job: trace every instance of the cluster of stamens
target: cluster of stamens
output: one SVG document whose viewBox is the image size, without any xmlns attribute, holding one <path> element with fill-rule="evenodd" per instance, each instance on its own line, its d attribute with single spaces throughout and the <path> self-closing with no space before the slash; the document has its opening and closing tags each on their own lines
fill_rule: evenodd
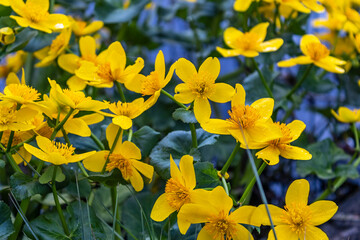
<svg viewBox="0 0 360 240">
<path fill-rule="evenodd" d="M 257 120 L 259 120 L 261 116 L 260 115 L 256 109 L 250 106 L 246 105 L 236 105 L 238 106 L 233 106 L 231 110 L 228 111 L 230 118 L 226 120 L 229 121 L 239 126 L 240 128 L 240 126 L 244 129 L 250 128 L 254 126 Z"/>
<path fill-rule="evenodd" d="M 40 98 L 40 93 L 35 89 L 26 85 L 22 84 L 11 84 L 6 87 L 9 90 L 13 96 L 17 96 L 23 98 L 24 100 L 29 102 L 39 100 Z"/>
<path fill-rule="evenodd" d="M 189 189 L 176 180 L 172 178 L 170 178 L 167 182 L 165 189 L 165 190 L 167 201 L 171 207 L 172 207 L 178 211 L 185 203 L 189 203 L 190 201 L 190 194 Z"/>
<path fill-rule="evenodd" d="M 107 165 L 106 166 L 106 171 L 111 171 L 116 168 L 118 168 L 121 172 L 124 179 L 127 180 L 133 175 L 133 171 L 131 163 L 128 159 L 124 158 L 121 154 L 117 154 L 113 153 L 109 155 L 109 161 Z M 104 157 L 107 158 L 107 156 Z"/>
<path fill-rule="evenodd" d="M 142 84 L 141 88 L 141 92 L 143 96 L 146 95 L 151 95 L 153 94 L 160 89 L 161 89 L 158 73 L 155 71 L 153 71 L 146 77 Z"/>
<path fill-rule="evenodd" d="M 309 208 L 309 206 L 303 204 L 295 203 L 291 203 L 291 204 L 284 206 L 285 211 L 284 211 L 282 216 L 281 217 L 284 223 L 288 224 L 289 225 L 291 230 L 297 234 L 299 236 L 305 232 L 309 221 L 311 216 L 311 212 Z"/>
<path fill-rule="evenodd" d="M 236 233 L 236 225 L 237 223 L 230 219 L 229 220 L 228 214 L 223 211 L 222 210 L 219 214 L 208 218 L 208 222 L 204 225 L 205 230 L 213 236 L 213 239 L 222 239 L 231 240 Z"/>
</svg>

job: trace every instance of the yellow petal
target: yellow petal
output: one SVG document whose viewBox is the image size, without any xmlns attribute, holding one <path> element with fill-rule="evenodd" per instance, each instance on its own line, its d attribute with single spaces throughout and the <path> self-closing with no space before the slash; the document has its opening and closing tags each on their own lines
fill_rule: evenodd
<svg viewBox="0 0 360 240">
<path fill-rule="evenodd" d="M 302 239 L 311 240 L 320 240 L 318 239 L 324 240 L 328 240 L 328 238 L 325 232 L 324 233 L 321 229 L 310 225 L 310 226 L 307 227 L 305 233 L 303 238 L 302 236 Z"/>
<path fill-rule="evenodd" d="M 69 164 L 67 163 L 69 163 L 65 157 L 59 153 L 57 152 L 51 152 L 53 153 L 49 153 L 48 156 L 47 162 L 49 162 L 55 165 Z"/>
<path fill-rule="evenodd" d="M 70 22 L 67 16 L 62 14 L 51 14 L 47 16 L 46 21 L 43 22 L 44 26 L 49 28 L 51 29 L 58 30 L 63 29 L 68 32 L 69 36 L 68 37 L 70 40 L 71 30 L 72 29 L 68 28 L 70 26 Z"/>
<path fill-rule="evenodd" d="M 14 154 L 12 154 L 12 156 L 14 159 L 16 163 L 16 164 L 20 164 L 20 163 L 24 162 L 25 167 L 26 166 L 28 161 L 29 163 L 32 157 L 32 155 L 27 151 L 26 150 L 24 147 L 20 147 L 18 151 Z"/>
<path fill-rule="evenodd" d="M 236 43 L 238 39 L 242 37 L 244 34 L 240 31 L 237 29 L 233 27 L 228 27 L 224 32 L 224 41 L 229 47 L 234 48 L 238 48 Z M 238 2 L 240 2 L 239 0 Z"/>
<path fill-rule="evenodd" d="M 87 124 L 86 124 L 84 120 L 78 118 L 75 118 L 67 120 L 64 125 L 64 130 L 68 131 L 70 133 L 80 136 L 84 137 L 88 137 L 91 135 L 91 131 Z"/>
<path fill-rule="evenodd" d="M 231 107 L 238 106 L 244 106 L 245 104 L 246 93 L 242 85 L 240 84 L 236 84 L 235 89 L 235 93 L 231 101 Z"/>
<path fill-rule="evenodd" d="M 84 36 L 86 37 L 81 37 L 79 41 L 80 51 L 80 52 L 83 57 L 86 56 L 95 56 L 96 54 L 96 42 L 94 38 L 90 36 Z"/>
<path fill-rule="evenodd" d="M 310 57 L 306 56 L 300 56 L 298 57 L 297 57 L 282 61 L 281 61 L 276 64 L 280 67 L 291 67 L 297 64 L 303 65 L 310 64 L 314 62 Z"/>
<path fill-rule="evenodd" d="M 165 220 L 169 215 L 175 211 L 177 210 L 173 208 L 168 204 L 168 203 L 166 194 L 162 194 L 156 201 L 152 209 L 151 214 L 150 216 L 152 220 L 160 222 Z"/>
<path fill-rule="evenodd" d="M 216 50 L 224 57 L 231 57 L 236 56 L 243 55 L 243 52 L 245 52 L 241 49 L 225 49 L 220 47 L 216 47 Z M 251 57 L 254 57 L 258 55 L 258 53 L 257 53 Z"/>
<path fill-rule="evenodd" d="M 10 5 L 13 11 L 17 13 L 18 15 L 23 16 L 25 15 L 24 11 L 26 8 L 25 4 L 23 0 L 11 0 L 10 3 Z"/>
<path fill-rule="evenodd" d="M 87 84 L 86 80 L 80 78 L 75 75 L 71 77 L 66 82 L 70 90 L 75 91 L 79 91 L 84 90 L 87 85 Z"/>
<path fill-rule="evenodd" d="M 299 179 L 294 181 L 293 181 L 289 187 L 286 194 L 285 201 L 286 205 L 289 206 L 294 203 L 296 204 L 300 204 L 306 206 L 308 202 L 309 191 L 310 189 L 309 183 L 307 180 L 303 179 Z"/>
<path fill-rule="evenodd" d="M 266 121 L 267 120 L 271 117 L 273 111 L 274 105 L 274 99 L 270 98 L 262 98 L 257 100 L 251 104 L 251 107 L 255 108 L 261 116 L 262 120 Z"/>
<path fill-rule="evenodd" d="M 184 204 L 181 208 L 178 214 L 178 217 L 182 218 L 189 222 L 194 224 L 206 222 L 211 215 L 216 215 L 217 213 L 216 209 L 213 209 L 213 208 L 209 206 L 205 206 L 204 204 L 196 204 L 190 203 L 188 204 Z"/>
<path fill-rule="evenodd" d="M 236 0 L 234 4 L 234 6 L 233 6 L 235 11 L 243 12 L 247 11 L 247 10 L 250 6 L 252 2 L 252 0 Z"/>
<path fill-rule="evenodd" d="M 120 146 L 119 151 L 120 154 L 124 157 L 128 159 L 137 159 L 137 160 L 141 159 L 141 152 L 139 148 L 133 143 L 128 141 L 124 141 Z M 118 153 L 116 152 L 114 151 L 114 153 Z"/>
<path fill-rule="evenodd" d="M 200 123 L 201 127 L 206 131 L 214 134 L 229 135 L 230 135 L 229 131 L 227 130 L 231 127 L 231 123 L 225 120 L 219 119 L 210 119 L 209 121 Z"/>
<path fill-rule="evenodd" d="M 140 57 L 138 57 L 133 65 L 128 66 L 124 71 L 123 77 L 122 75 L 120 79 L 116 79 L 121 83 L 126 83 L 127 81 L 131 81 L 144 67 L 144 60 Z"/>
<path fill-rule="evenodd" d="M 292 8 L 297 11 L 305 13 L 309 13 L 311 12 L 310 9 L 307 8 L 298 1 L 288 1 L 287 0 L 286 5 L 291 7 Z"/>
<path fill-rule="evenodd" d="M 347 62 L 343 60 L 330 56 L 328 56 L 325 58 L 326 62 L 329 62 L 336 65 L 345 65 Z"/>
<path fill-rule="evenodd" d="M 277 239 L 296 240 L 300 239 L 299 238 L 299 236 L 295 233 L 297 232 L 292 231 L 292 230 L 289 225 L 280 225 L 275 227 L 275 231 L 276 233 Z M 269 234 L 268 235 L 268 240 L 275 240 L 274 233 L 273 235 L 273 230 L 270 230 Z M 306 240 L 308 240 L 307 237 Z M 302 239 L 304 239 L 303 237 Z"/>
<path fill-rule="evenodd" d="M 342 68 L 337 66 L 338 65 L 333 64 L 329 61 L 326 60 L 328 60 L 327 58 L 323 58 L 323 59 L 314 62 L 315 65 L 326 70 L 327 71 L 340 74 L 344 73 L 346 71 Z"/>
<path fill-rule="evenodd" d="M 251 225 L 257 226 L 266 225 L 270 225 L 270 221 L 264 204 L 260 204 L 254 211 L 251 217 Z M 285 212 L 285 210 L 271 204 L 268 204 L 268 206 L 272 220 L 275 226 L 283 223 L 283 216 Z"/>
<path fill-rule="evenodd" d="M 197 72 L 195 67 L 191 62 L 184 58 L 180 58 L 175 64 L 175 71 L 177 76 L 185 83 L 191 81 L 196 74 L 197 76 Z"/>
<path fill-rule="evenodd" d="M 103 27 L 104 23 L 101 21 L 96 21 L 92 22 L 87 26 L 85 28 L 82 32 L 82 35 L 87 35 L 95 32 L 99 30 Z"/>
<path fill-rule="evenodd" d="M 179 168 L 180 166 L 180 171 L 183 177 L 185 182 L 185 186 L 190 189 L 194 189 L 196 185 L 196 181 L 194 168 L 193 161 L 193 157 L 189 155 L 185 155 L 180 159 Z"/>
<path fill-rule="evenodd" d="M 47 161 L 48 157 L 48 155 L 39 149 L 32 146 L 26 143 L 25 142 L 24 147 L 28 152 L 36 157 L 41 160 L 46 161 Z"/>
<path fill-rule="evenodd" d="M 267 147 L 260 151 L 255 154 L 256 156 L 256 157 L 261 159 L 266 160 L 265 162 L 270 165 L 275 165 L 279 162 L 279 158 L 280 152 L 278 148 L 274 146 L 271 145 Z"/>
<path fill-rule="evenodd" d="M 220 240 L 220 239 L 222 240 L 222 238 L 214 238 L 213 234 L 209 232 L 208 232 L 206 228 L 202 228 L 199 233 L 197 237 L 197 240 L 210 240 L 208 239 Z"/>
<path fill-rule="evenodd" d="M 220 103 L 224 103 L 229 102 L 235 93 L 235 92 L 234 88 L 230 85 L 225 83 L 217 83 L 213 85 L 214 93 L 208 98 L 212 101 Z"/>
<path fill-rule="evenodd" d="M 6 85 L 15 84 L 20 84 L 20 81 L 16 74 L 17 73 L 11 72 L 10 72 L 6 79 Z"/>
<path fill-rule="evenodd" d="M 206 79 L 206 82 L 210 82 L 211 83 L 215 82 L 215 81 L 218 76 L 220 72 L 220 63 L 218 59 L 219 58 L 216 58 L 208 57 L 201 65 L 199 69 L 198 74 L 199 78 L 202 78 Z"/>
<path fill-rule="evenodd" d="M 274 39 L 260 43 L 259 48 L 257 50 L 260 52 L 270 52 L 277 51 L 283 44 L 283 39 L 277 38 L 278 39 Z"/>
<path fill-rule="evenodd" d="M 26 5 L 26 7 L 30 6 L 34 8 L 38 11 L 41 12 L 41 11 L 46 12 L 48 11 L 49 7 L 49 1 L 47 0 L 27 0 Z"/>
<path fill-rule="evenodd" d="M 265 23 L 260 23 L 253 27 L 250 31 L 251 33 L 255 33 L 259 38 L 257 40 L 258 43 L 263 42 L 266 37 L 267 31 L 267 27 L 268 29 L 269 23 L 267 22 L 263 22 Z"/>
<path fill-rule="evenodd" d="M 37 136 L 36 139 L 37 144 L 40 149 L 46 153 L 49 153 L 51 150 L 53 145 L 50 139 L 47 138 L 42 136 Z"/>
<path fill-rule="evenodd" d="M 118 126 L 112 123 L 110 123 L 106 129 L 106 138 L 108 142 L 110 148 L 111 148 L 115 140 L 116 136 L 118 133 L 118 131 L 122 131 L 122 129 Z M 122 135 L 121 133 L 117 142 L 116 148 L 119 147 L 122 142 Z"/>
<path fill-rule="evenodd" d="M 247 50 L 243 51 L 240 55 L 242 55 L 246 57 L 251 58 L 255 57 L 259 55 L 258 51 L 254 50 Z"/>
<path fill-rule="evenodd" d="M 145 76 L 141 74 L 137 74 L 132 80 L 125 82 L 125 87 L 129 90 L 138 93 L 142 93 L 142 86 L 144 81 L 146 81 L 146 77 Z"/>
<path fill-rule="evenodd" d="M 171 178 L 172 178 L 177 181 L 184 185 L 185 187 L 185 183 L 181 173 L 175 162 L 172 157 L 172 155 L 170 155 L 170 172 Z"/>
<path fill-rule="evenodd" d="M 257 207 L 251 206 L 242 206 L 240 207 L 230 214 L 230 218 L 234 220 L 237 223 L 247 224 L 251 224 L 251 219 L 252 215 L 256 208 Z"/>
<path fill-rule="evenodd" d="M 96 113 L 92 113 L 94 114 L 90 114 L 79 117 L 79 119 L 83 120 L 87 125 L 90 125 L 95 124 L 101 122 L 104 118 L 104 116 L 100 114 Z"/>
<path fill-rule="evenodd" d="M 132 160 L 132 165 L 142 174 L 147 178 L 150 179 L 150 183 L 152 179 L 153 178 L 154 170 L 153 166 L 150 165 L 136 160 Z"/>
<path fill-rule="evenodd" d="M 194 113 L 196 118 L 198 122 L 205 122 L 209 120 L 211 115 L 211 107 L 209 102 L 208 99 L 205 99 L 201 97 L 196 97 L 194 103 Z"/>
<path fill-rule="evenodd" d="M 97 152 L 95 151 L 91 151 L 89 152 L 88 152 L 80 154 L 76 154 L 72 155 L 67 159 L 68 163 L 71 163 L 78 162 L 90 156 L 95 154 Z"/>
<path fill-rule="evenodd" d="M 331 112 L 335 117 L 337 120 L 346 123 L 350 123 L 355 122 L 359 120 L 357 116 L 354 112 L 349 109 L 345 107 L 339 107 L 338 112 L 339 112 L 339 116 L 334 110 L 331 110 Z"/>
<path fill-rule="evenodd" d="M 134 171 L 132 171 L 132 175 L 129 178 L 131 184 L 135 190 L 136 191 L 138 192 L 142 190 L 144 186 L 144 184 L 143 179 L 139 173 L 140 172 L 137 172 L 134 168 Z"/>
<path fill-rule="evenodd" d="M 109 151 L 100 151 L 88 157 L 83 160 L 83 164 L 86 169 L 93 172 L 101 172 L 106 162 L 107 157 L 109 153 Z"/>
<path fill-rule="evenodd" d="M 309 53 L 307 48 L 309 44 L 314 43 L 320 43 L 320 41 L 316 36 L 309 34 L 305 35 L 301 38 L 300 44 L 300 48 L 304 55 L 310 56 L 310 53 Z"/>
<path fill-rule="evenodd" d="M 165 61 L 163 52 L 160 50 L 157 55 L 156 57 L 155 64 L 155 70 L 158 74 L 159 79 L 164 79 L 165 77 Z"/>
<path fill-rule="evenodd" d="M 119 126 L 123 129 L 126 130 L 132 127 L 132 121 L 129 117 L 121 115 L 122 116 L 117 116 L 112 119 L 112 121 L 115 125 Z"/>
<path fill-rule="evenodd" d="M 189 85 L 185 83 L 179 83 L 175 88 L 175 92 L 176 94 L 174 96 L 175 100 L 176 100 L 182 103 L 187 104 L 188 104 L 194 101 L 196 96 L 189 87 Z"/>
<path fill-rule="evenodd" d="M 288 142 L 291 142 L 299 138 L 299 137 L 306 127 L 305 123 L 299 120 L 295 120 L 290 123 L 286 125 L 289 130 L 290 128 L 291 134 L 292 139 Z"/>
<path fill-rule="evenodd" d="M 90 81 L 97 81 L 97 78 L 96 73 L 98 69 L 97 67 L 94 63 L 86 61 L 82 61 L 81 64 L 80 68 L 79 68 L 76 70 L 75 71 L 76 76 L 82 79 Z"/>
<path fill-rule="evenodd" d="M 325 10 L 324 6 L 321 6 L 323 5 L 317 3 L 317 0 L 302 0 L 302 3 L 308 8 L 315 12 L 319 13 L 324 11 Z"/>
<path fill-rule="evenodd" d="M 236 227 L 235 228 L 233 234 L 233 240 L 253 240 L 253 237 L 249 231 L 243 226 L 238 224 L 234 226 Z"/>
<path fill-rule="evenodd" d="M 61 68 L 70 73 L 74 74 L 76 69 L 79 67 L 78 62 L 80 59 L 79 57 L 74 54 L 62 54 L 58 59 L 58 63 Z"/>
<path fill-rule="evenodd" d="M 332 218 L 337 211 L 338 210 L 338 206 L 332 201 L 324 200 L 320 200 L 322 201 L 317 201 L 309 205 L 309 206 L 311 213 L 311 217 L 309 220 L 309 224 L 315 226 L 320 225 L 326 222 Z"/>
<path fill-rule="evenodd" d="M 97 111 L 108 108 L 106 103 L 95 100 L 85 100 L 87 101 L 83 101 L 78 104 L 77 104 L 76 108 L 79 110 L 86 111 Z"/>
<path fill-rule="evenodd" d="M 306 150 L 302 148 L 294 146 L 287 145 L 283 144 L 285 145 L 281 145 L 280 150 L 280 155 L 285 158 L 287 159 L 302 160 L 310 160 L 312 157 L 312 155 Z"/>
</svg>

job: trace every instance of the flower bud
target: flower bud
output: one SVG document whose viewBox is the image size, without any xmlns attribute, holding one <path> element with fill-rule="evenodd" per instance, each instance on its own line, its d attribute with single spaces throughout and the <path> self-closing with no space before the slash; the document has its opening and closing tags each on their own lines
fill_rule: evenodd
<svg viewBox="0 0 360 240">
<path fill-rule="evenodd" d="M 13 43 L 15 41 L 15 37 L 14 32 L 11 28 L 7 27 L 5 27 L 0 29 L 0 42 L 5 45 L 6 45 Z"/>
</svg>

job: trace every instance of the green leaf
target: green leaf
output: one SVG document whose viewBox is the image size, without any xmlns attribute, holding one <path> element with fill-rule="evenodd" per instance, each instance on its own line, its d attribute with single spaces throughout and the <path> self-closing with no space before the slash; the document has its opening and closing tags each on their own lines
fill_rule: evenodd
<svg viewBox="0 0 360 240">
<path fill-rule="evenodd" d="M 185 123 L 197 123 L 197 121 L 194 115 L 193 111 L 187 110 L 183 108 L 178 108 L 173 112 L 172 117 L 176 120 L 180 120 Z"/>
<path fill-rule="evenodd" d="M 334 171 L 334 164 L 341 160 L 347 160 L 351 157 L 345 153 L 341 148 L 337 147 L 335 143 L 331 139 L 327 139 L 310 145 L 307 149 L 312 155 L 312 159 L 304 161 L 297 161 L 297 170 L 300 175 L 304 177 L 310 174 L 316 174 L 319 178 L 324 179 L 329 179 L 334 178 L 342 175 L 338 175 L 344 172 L 344 170 L 338 169 L 338 171 Z"/>
<path fill-rule="evenodd" d="M 14 173 L 10 178 L 10 186 L 15 197 L 19 200 L 23 200 L 36 194 L 39 194 L 44 195 L 50 192 L 52 190 L 48 187 L 50 186 L 40 184 L 37 179 L 35 179 L 30 176 L 26 175 L 22 173 Z"/>
<path fill-rule="evenodd" d="M 60 33 L 54 33 L 50 34 L 42 32 L 40 32 L 33 38 L 32 38 L 24 48 L 24 50 L 30 52 L 34 52 L 39 50 L 47 46 L 50 46 L 52 42 L 56 37 Z"/>
<path fill-rule="evenodd" d="M 10 15 L 12 11 L 11 7 L 8 7 L 0 5 L 0 16 L 8 16 Z"/>
<path fill-rule="evenodd" d="M 111 239 L 111 238 L 104 229 L 106 228 L 101 221 L 97 217 L 95 212 L 93 208 L 82 202 L 74 202 L 69 205 L 64 213 L 65 220 L 68 225 L 72 240 L 95 239 Z M 70 238 L 64 232 L 62 227 L 61 222 L 57 213 L 53 211 L 41 215 L 35 219 L 30 222 L 32 228 L 40 240 L 56 239 L 57 240 L 69 240 Z M 24 230 L 27 235 L 31 236 L 30 230 L 26 226 Z"/>
<path fill-rule="evenodd" d="M 6 164 L 4 160 L 0 160 L 0 168 L 4 168 Z"/>
<path fill-rule="evenodd" d="M 95 12 L 96 18 L 102 21 L 107 24 L 114 23 L 122 23 L 131 21 L 133 18 L 137 17 L 144 8 L 146 4 L 150 2 L 149 0 L 143 0 L 136 4 L 132 4 L 126 9 L 122 9 L 115 7 L 112 5 L 104 1 L 98 1 L 95 7 Z"/>
<path fill-rule="evenodd" d="M 194 166 L 196 177 L 197 184 L 196 188 L 214 188 L 222 184 L 217 174 L 217 170 L 214 167 L 212 163 L 208 162 L 198 162 L 194 164 Z"/>
<path fill-rule="evenodd" d="M 1 17 L 0 18 L 0 28 L 7 27 L 13 28 L 17 26 L 17 24 L 15 20 L 7 16 L 5 16 L 0 13 L 0 16 L 3 16 Z"/>
<path fill-rule="evenodd" d="M 215 135 L 208 133 L 201 129 L 196 129 L 196 134 L 197 132 L 198 148 L 193 150 L 192 146 L 191 131 L 175 131 L 171 132 L 158 143 L 153 149 L 150 155 L 151 160 L 149 161 L 155 170 L 162 178 L 167 179 L 170 177 L 170 154 L 171 154 L 175 162 L 179 162 L 180 158 L 185 155 L 190 155 L 194 157 L 194 162 L 200 161 L 200 154 L 199 149 L 200 149 L 206 146 L 214 144 L 217 140 L 218 135 Z"/>
<path fill-rule="evenodd" d="M 15 231 L 10 217 L 11 213 L 10 208 L 2 201 L 0 201 L 0 239 L 7 239 L 8 235 L 9 236 Z"/>
<path fill-rule="evenodd" d="M 141 150 L 143 156 L 148 156 L 153 148 L 159 140 L 160 138 L 160 133 L 151 128 L 147 126 L 145 126 L 137 130 L 133 135 L 133 141 Z"/>
<path fill-rule="evenodd" d="M 23 49 L 28 43 L 28 42 L 38 34 L 38 31 L 30 29 L 31 28 L 25 28 L 25 29 L 20 32 L 20 33 L 16 35 L 16 39 L 15 42 L 9 45 L 8 46 L 6 50 L 7 54 L 8 53 Z"/>
<path fill-rule="evenodd" d="M 54 172 L 55 167 L 56 169 L 56 176 L 55 181 L 58 182 L 62 182 L 65 180 L 65 176 L 62 171 L 61 167 L 57 167 L 53 165 L 49 166 L 51 167 L 48 167 L 39 179 L 39 182 L 42 184 L 46 184 L 52 181 L 53 176 Z"/>
<path fill-rule="evenodd" d="M 335 174 L 338 176 L 346 177 L 348 178 L 355 179 L 359 177 L 359 173 L 357 169 L 352 165 L 346 165 L 342 164 L 344 165 L 340 165 L 335 168 Z"/>
</svg>

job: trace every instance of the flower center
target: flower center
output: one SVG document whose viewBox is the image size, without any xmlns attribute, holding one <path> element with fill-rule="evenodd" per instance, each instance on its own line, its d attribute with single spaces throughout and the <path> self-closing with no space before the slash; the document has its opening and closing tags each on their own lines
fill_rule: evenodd
<svg viewBox="0 0 360 240">
<path fill-rule="evenodd" d="M 304 233 L 309 220 L 310 220 L 311 214 L 309 207 L 307 205 L 296 203 L 292 203 L 292 204 L 284 206 L 285 211 L 281 217 L 284 222 L 290 226 L 290 229 L 298 235 L 300 235 Z"/>
<path fill-rule="evenodd" d="M 58 53 L 66 44 L 67 46 L 67 38 L 66 34 L 60 33 L 52 42 L 50 46 L 49 55 L 53 55 Z"/>
<path fill-rule="evenodd" d="M 75 148 L 70 145 L 69 147 L 68 145 L 58 142 L 52 141 L 52 145 L 51 145 L 50 149 L 47 150 L 50 152 L 56 152 L 65 157 L 66 158 L 68 158 L 74 153 L 75 149 Z"/>
<path fill-rule="evenodd" d="M 26 85 L 22 84 L 11 84 L 6 87 L 9 90 L 13 96 L 17 96 L 22 98 L 25 102 L 26 101 L 32 102 L 31 101 L 39 100 L 40 93 L 35 89 Z"/>
<path fill-rule="evenodd" d="M 254 50 L 258 44 L 259 40 L 259 36 L 255 33 L 251 32 L 246 32 L 240 37 L 236 40 L 235 45 L 237 47 L 244 50 Z"/>
<path fill-rule="evenodd" d="M 109 161 L 106 167 L 106 171 L 110 171 L 109 172 L 116 168 L 118 168 L 121 172 L 124 179 L 127 180 L 133 175 L 133 171 L 131 162 L 130 160 L 125 158 L 120 154 L 111 153 L 109 157 Z M 104 157 L 107 158 L 107 156 Z"/>
<path fill-rule="evenodd" d="M 130 103 L 123 103 L 119 101 L 118 103 L 113 103 L 109 104 L 109 110 L 113 112 L 113 113 L 117 115 L 126 116 L 130 118 L 132 111 L 136 110 L 135 109 L 133 105 L 132 107 L 128 104 Z"/>
<path fill-rule="evenodd" d="M 30 2 L 29 4 L 27 1 L 26 5 L 27 6 L 23 9 L 27 18 L 34 23 L 38 23 L 42 21 L 48 17 L 49 13 L 42 8 L 42 7 L 37 4 L 33 4 Z"/>
<path fill-rule="evenodd" d="M 214 92 L 214 84 L 213 79 L 209 76 L 211 75 L 203 74 L 200 77 L 199 74 L 194 74 L 193 78 L 191 82 L 189 82 L 189 87 L 193 94 L 203 98 L 206 98 Z"/>
<path fill-rule="evenodd" d="M 165 189 L 167 200 L 170 206 L 179 211 L 182 206 L 186 203 L 190 203 L 190 193 L 188 188 L 187 188 L 179 182 L 172 178 L 171 178 L 167 181 Z"/>
<path fill-rule="evenodd" d="M 291 134 L 291 130 L 287 127 L 285 123 L 276 122 L 275 124 L 276 124 L 281 127 L 280 128 L 282 135 L 282 137 L 277 139 L 272 140 L 270 141 L 270 145 L 277 146 L 278 148 L 280 144 L 283 143 L 289 142 L 292 139 Z"/>
<path fill-rule="evenodd" d="M 16 111 L 14 107 L 2 106 L 0 108 L 0 127 L 8 125 L 16 121 L 16 114 L 15 116 Z"/>
<path fill-rule="evenodd" d="M 74 103 L 76 105 L 87 100 L 91 100 L 91 97 L 86 97 L 84 93 L 80 91 L 72 91 L 68 89 L 64 89 L 63 91 L 65 95 L 71 99 Z"/>
<path fill-rule="evenodd" d="M 307 43 L 306 48 L 307 50 L 309 55 L 312 60 L 317 61 L 326 57 L 329 56 L 330 52 L 325 45 L 322 44 L 317 42 L 313 42 L 308 44 Z"/>
<path fill-rule="evenodd" d="M 75 23 L 81 32 L 82 31 L 85 29 L 85 28 L 87 24 L 85 21 L 76 21 Z"/>
<path fill-rule="evenodd" d="M 106 82 L 110 82 L 114 80 L 115 79 L 112 74 L 111 70 L 110 63 L 105 63 L 100 65 L 99 65 L 96 73 L 98 76 Z"/>
<path fill-rule="evenodd" d="M 156 71 L 152 71 L 145 79 L 142 84 L 142 87 L 141 92 L 143 96 L 146 95 L 152 95 L 157 91 L 161 89 L 158 73 Z"/>
<path fill-rule="evenodd" d="M 250 128 L 254 126 L 256 121 L 260 119 L 261 117 L 257 110 L 254 108 L 250 106 L 246 105 L 247 106 L 241 105 L 236 106 L 232 107 L 232 109 L 228 111 L 230 118 L 226 120 L 229 121 L 239 126 L 240 129 L 240 125 L 243 129 L 247 129 Z"/>
<path fill-rule="evenodd" d="M 212 235 L 214 240 L 215 239 L 224 239 L 224 235 L 226 240 L 234 239 L 233 238 L 233 236 L 236 232 L 236 222 L 228 218 L 228 214 L 223 211 L 222 211 L 218 214 L 220 215 L 215 215 L 208 218 L 208 223 L 206 223 L 204 227 L 206 231 Z"/>
</svg>

